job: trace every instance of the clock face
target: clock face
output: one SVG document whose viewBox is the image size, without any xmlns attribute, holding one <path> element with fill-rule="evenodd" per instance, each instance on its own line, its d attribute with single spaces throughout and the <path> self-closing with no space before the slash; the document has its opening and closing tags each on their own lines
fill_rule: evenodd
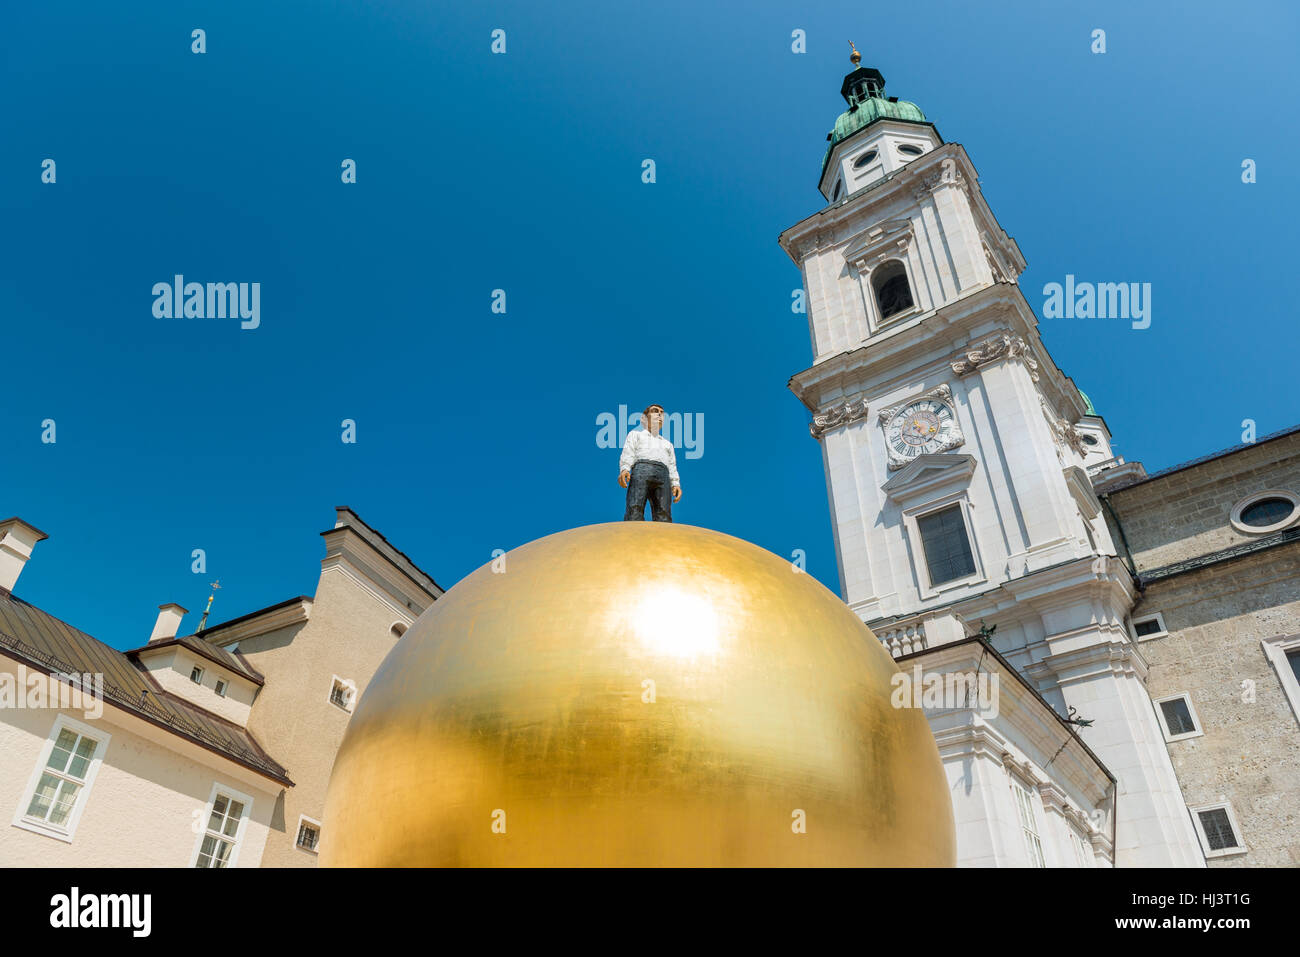
<svg viewBox="0 0 1300 957">
<path fill-rule="evenodd" d="M 940 400 L 927 398 L 910 403 L 899 410 L 889 422 L 886 429 L 887 442 L 896 456 L 905 459 L 912 459 L 923 453 L 934 452 L 951 445 L 950 441 L 957 432 L 952 409 Z"/>
</svg>

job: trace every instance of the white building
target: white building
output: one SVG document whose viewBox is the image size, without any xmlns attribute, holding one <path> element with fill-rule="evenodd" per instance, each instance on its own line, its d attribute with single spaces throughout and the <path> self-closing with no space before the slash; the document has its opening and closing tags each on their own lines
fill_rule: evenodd
<svg viewBox="0 0 1300 957">
<path fill-rule="evenodd" d="M 329 832 L 323 806 L 330 770 L 354 708 L 380 663 L 412 622 L 443 593 L 434 580 L 348 508 L 338 508 L 334 526 L 322 533 L 325 553 L 315 594 L 295 597 L 188 635 L 179 629 L 187 610 L 172 602 L 161 606 L 151 633 L 134 649 L 122 652 L 20 598 L 13 590 L 44 533 L 19 517 L 0 521 L 0 816 L 0 866 L 314 867 Z"/>
<path fill-rule="evenodd" d="M 915 104 L 885 97 L 883 76 L 862 67 L 847 75 L 841 92 L 850 108 L 835 121 L 819 187 L 830 204 L 784 232 L 779 242 L 803 273 L 814 360 L 789 386 L 813 414 L 812 433 L 822 446 L 843 597 L 907 669 L 1001 672 L 999 714 L 983 718 L 974 707 L 927 710 L 949 773 L 962 865 L 1204 866 L 1205 859 L 1146 686 L 1147 665 L 1126 625 L 1136 597 L 1135 579 L 1118 556 L 1088 468 L 1114 462 L 1105 425 L 1044 349 L 1033 310 L 1016 282 L 1026 262 L 981 195 L 976 170 L 962 146 L 944 141 Z M 971 637 L 982 621 L 997 626 L 988 639 Z"/>
</svg>

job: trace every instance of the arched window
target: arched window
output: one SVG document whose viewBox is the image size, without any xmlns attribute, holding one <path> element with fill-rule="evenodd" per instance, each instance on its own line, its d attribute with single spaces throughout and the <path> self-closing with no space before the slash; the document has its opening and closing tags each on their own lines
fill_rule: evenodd
<svg viewBox="0 0 1300 957">
<path fill-rule="evenodd" d="M 871 281 L 872 287 L 881 319 L 885 319 L 911 308 L 914 303 L 907 277 L 906 270 L 902 262 L 898 260 L 889 260 L 874 270 Z"/>
</svg>

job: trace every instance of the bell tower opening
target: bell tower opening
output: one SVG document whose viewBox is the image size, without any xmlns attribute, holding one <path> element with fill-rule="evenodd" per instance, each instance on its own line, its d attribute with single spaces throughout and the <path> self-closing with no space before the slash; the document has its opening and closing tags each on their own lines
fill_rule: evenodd
<svg viewBox="0 0 1300 957">
<path fill-rule="evenodd" d="M 889 260 L 873 271 L 871 283 L 881 319 L 885 320 L 913 307 L 914 303 L 904 264 L 898 260 Z"/>
</svg>

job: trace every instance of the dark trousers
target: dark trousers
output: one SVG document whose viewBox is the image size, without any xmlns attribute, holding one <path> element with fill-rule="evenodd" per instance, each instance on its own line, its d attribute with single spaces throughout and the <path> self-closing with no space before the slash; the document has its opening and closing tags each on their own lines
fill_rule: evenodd
<svg viewBox="0 0 1300 957">
<path fill-rule="evenodd" d="M 672 490 L 667 466 L 660 462 L 636 461 L 630 471 L 630 481 L 627 489 L 625 521 L 644 521 L 645 503 L 649 500 L 653 521 L 672 522 L 671 513 Z"/>
</svg>

